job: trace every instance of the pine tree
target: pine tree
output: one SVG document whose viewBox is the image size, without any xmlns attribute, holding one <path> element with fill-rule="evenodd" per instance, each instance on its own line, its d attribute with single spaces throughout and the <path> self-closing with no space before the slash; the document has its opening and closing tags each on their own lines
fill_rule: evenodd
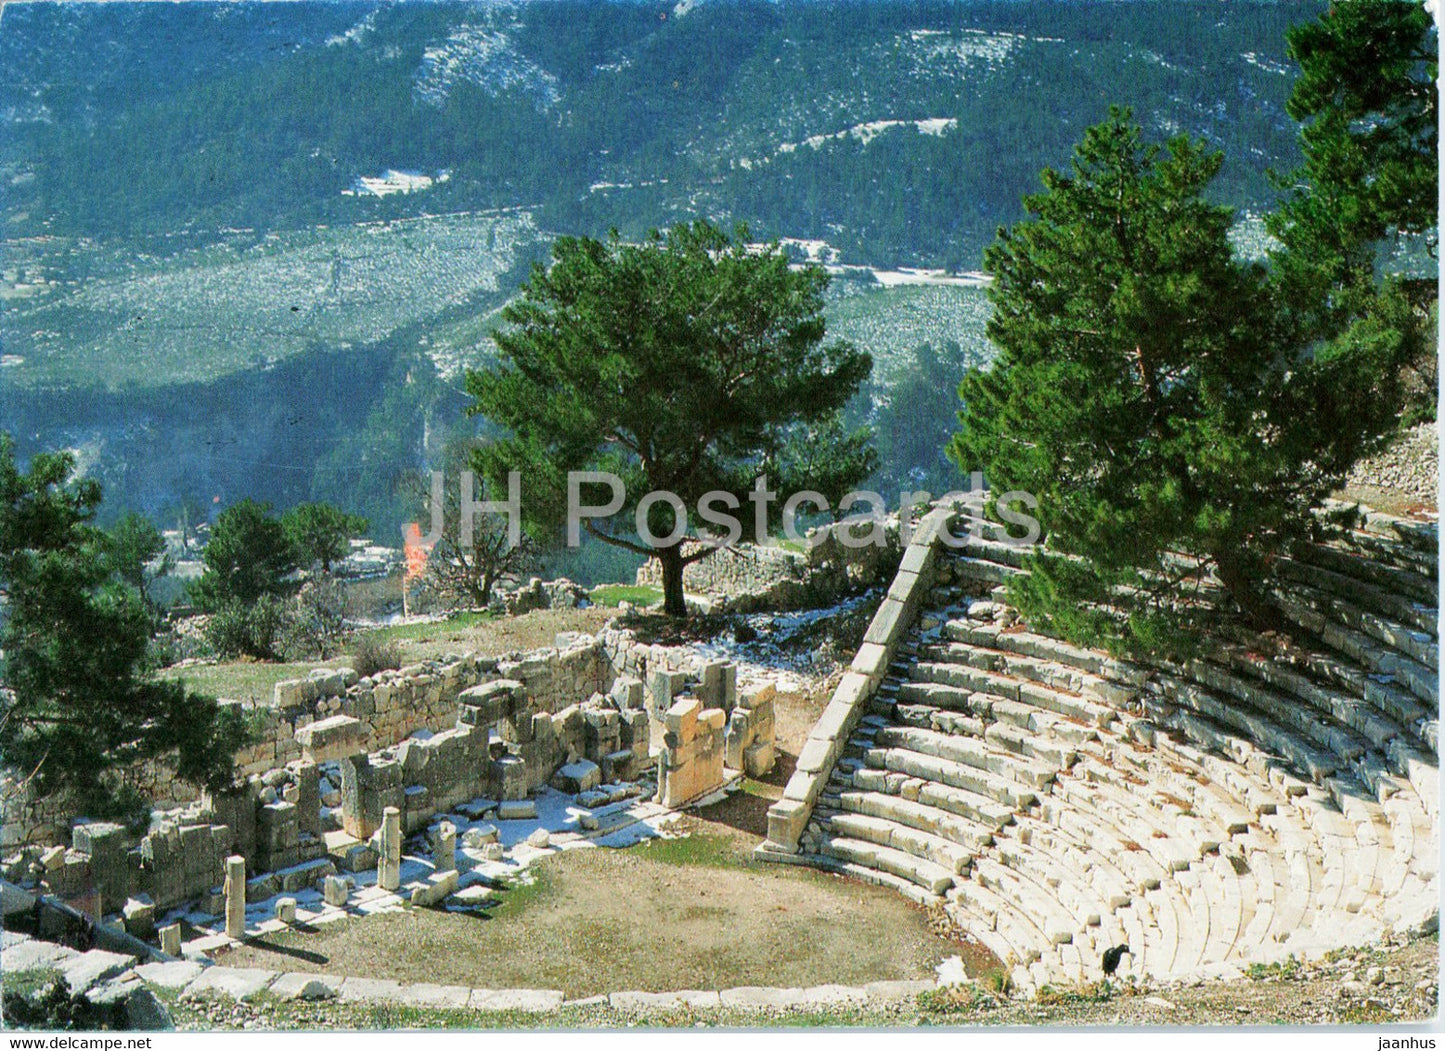
<svg viewBox="0 0 1445 1051">
<path fill-rule="evenodd" d="M 535 267 L 520 296 L 502 314 L 509 327 L 494 334 L 501 358 L 497 367 L 467 375 L 473 410 L 511 433 L 479 453 L 477 466 L 505 493 L 508 471 L 521 473 L 523 513 L 534 529 L 553 528 L 564 519 L 568 471 L 609 470 L 623 481 L 627 498 L 615 520 L 627 522 L 647 492 L 670 491 L 689 509 L 706 493 L 719 489 L 737 495 L 743 509 L 752 479 L 775 465 L 794 430 L 812 428 L 820 439 L 840 437 L 823 424 L 842 408 L 871 370 L 871 358 L 842 341 L 824 344 L 823 291 L 829 278 L 819 267 L 790 268 L 788 254 L 777 246 L 754 252 L 741 228 L 732 237 L 703 221 L 649 235 L 641 244 L 563 237 L 554 244 L 551 268 Z M 660 559 L 666 611 L 684 616 L 683 567 L 714 550 L 693 536 L 655 550 L 629 538 L 629 528 L 610 529 L 586 518 L 588 532 L 616 546 Z M 653 536 L 670 536 L 676 524 L 667 503 L 653 503 L 648 516 Z M 872 465 L 850 445 L 851 462 L 865 475 Z M 769 481 L 781 491 L 794 480 L 774 474 Z M 596 503 L 600 493 L 589 487 L 582 497 Z"/>
<path fill-rule="evenodd" d="M 1034 494 L 1051 550 L 1032 557 L 1031 574 L 1013 585 L 1017 604 L 1034 622 L 1081 641 L 1159 651 L 1187 645 L 1194 601 L 1214 576 L 1253 623 L 1267 627 L 1277 619 L 1262 587 L 1270 561 L 1283 547 L 1316 528 L 1311 510 L 1389 422 L 1359 404 L 1377 392 L 1387 398 L 1400 361 L 1414 349 L 1412 331 L 1380 318 L 1370 336 L 1333 355 L 1304 354 L 1277 312 L 1265 269 L 1235 260 L 1227 237 L 1232 214 L 1205 196 L 1223 158 L 1183 135 L 1161 146 L 1147 144 L 1127 111 L 1115 108 L 1107 121 L 1085 132 L 1069 172 L 1044 171 L 1044 192 L 1024 199 L 1031 218 L 1003 232 L 986 253 L 994 312 L 987 332 L 1001 352 L 990 370 L 970 372 L 959 389 L 965 407 L 949 454 L 963 470 L 983 469 L 994 491 L 1021 489 Z M 1361 387 L 1339 389 L 1345 375 Z"/>
<path fill-rule="evenodd" d="M 217 789 L 231 782 L 231 756 L 246 736 L 237 710 L 188 691 L 181 683 L 148 678 L 141 669 L 153 627 L 152 615 L 138 589 L 117 572 L 107 536 L 92 522 L 102 494 L 96 481 L 75 478 L 69 453 L 38 453 L 22 473 L 9 435 L 0 434 L 0 583 L 5 599 L 5 621 L 0 633 L 6 691 L 0 691 L 0 750 L 9 769 L 32 780 L 40 795 L 61 795 L 90 816 L 133 816 L 143 805 L 126 775 L 130 764 L 163 757 L 173 758 L 180 779 Z"/>
</svg>

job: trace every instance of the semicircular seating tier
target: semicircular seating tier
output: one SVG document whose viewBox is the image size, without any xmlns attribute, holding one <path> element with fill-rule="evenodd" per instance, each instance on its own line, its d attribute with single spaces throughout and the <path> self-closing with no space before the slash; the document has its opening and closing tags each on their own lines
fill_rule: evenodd
<svg viewBox="0 0 1445 1051">
<path fill-rule="evenodd" d="M 890 886 L 922 903 L 940 903 L 957 923 L 1006 963 L 1019 989 L 1100 979 L 1103 950 L 1126 943 L 1131 950 L 1119 972 L 1161 979 L 1232 974 L 1248 967 L 1375 941 L 1386 931 L 1433 929 L 1438 920 L 1437 708 L 1438 659 L 1436 526 L 1372 514 L 1345 539 L 1312 547 L 1283 565 L 1274 597 L 1308 648 L 1243 633 L 1188 665 L 1145 668 L 1032 633 L 1003 602 L 999 583 L 1022 568 L 1022 551 L 981 539 L 940 558 L 927 599 L 829 773 L 801 839 L 802 861 Z"/>
</svg>

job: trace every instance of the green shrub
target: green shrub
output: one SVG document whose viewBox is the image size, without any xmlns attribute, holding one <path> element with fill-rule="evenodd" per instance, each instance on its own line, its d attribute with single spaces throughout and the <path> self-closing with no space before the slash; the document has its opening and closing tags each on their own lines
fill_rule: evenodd
<svg viewBox="0 0 1445 1051">
<path fill-rule="evenodd" d="M 260 659 L 273 659 L 284 612 L 281 601 L 274 596 L 264 595 L 252 605 L 247 606 L 237 601 L 226 602 L 213 614 L 205 629 L 206 640 L 220 657 L 231 658 L 244 655 Z"/>
</svg>

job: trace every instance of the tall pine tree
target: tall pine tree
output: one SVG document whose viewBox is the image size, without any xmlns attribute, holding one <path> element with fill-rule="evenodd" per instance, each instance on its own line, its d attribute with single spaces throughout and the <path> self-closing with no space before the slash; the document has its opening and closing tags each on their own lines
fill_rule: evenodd
<svg viewBox="0 0 1445 1051">
<path fill-rule="evenodd" d="M 1262 587 L 1273 555 L 1316 527 L 1311 508 L 1335 487 L 1355 458 L 1390 422 L 1367 404 L 1376 392 L 1388 393 L 1401 361 L 1416 348 L 1412 329 L 1383 320 L 1365 337 L 1324 356 L 1302 350 L 1278 312 L 1264 268 L 1234 259 L 1228 237 L 1231 213 L 1205 197 L 1223 157 L 1183 135 L 1161 146 L 1148 144 L 1127 111 L 1115 108 L 1107 121 L 1086 131 L 1068 172 L 1044 171 L 1044 192 L 1024 199 L 1030 218 L 1003 232 L 984 258 L 994 277 L 989 335 L 1001 352 L 990 370 L 970 372 L 959 389 L 965 406 L 949 453 L 963 470 L 982 469 L 995 490 L 1022 489 L 1035 494 L 1050 546 L 1014 586 L 1014 599 L 1033 622 L 1081 641 L 1150 651 L 1178 649 L 1191 637 L 1179 628 L 1209 604 L 1194 601 L 1217 579 L 1250 620 L 1264 627 L 1276 619 Z M 1341 376 L 1352 376 L 1360 387 L 1339 389 Z"/>
</svg>

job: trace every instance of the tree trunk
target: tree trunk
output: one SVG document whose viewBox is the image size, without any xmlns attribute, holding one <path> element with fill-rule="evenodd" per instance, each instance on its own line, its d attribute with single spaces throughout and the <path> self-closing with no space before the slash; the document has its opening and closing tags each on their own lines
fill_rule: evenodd
<svg viewBox="0 0 1445 1051">
<path fill-rule="evenodd" d="M 664 611 L 668 616 L 683 617 L 687 615 L 683 585 L 683 575 L 684 565 L 679 544 L 655 551 L 661 565 L 664 597 Z"/>
<path fill-rule="evenodd" d="M 1234 549 L 1216 551 L 1214 557 L 1219 578 L 1240 608 L 1251 627 L 1261 631 L 1273 630 L 1282 627 L 1283 620 L 1278 608 L 1264 596 L 1258 586 L 1260 582 L 1254 578 L 1259 574 L 1251 572 L 1244 559 L 1240 558 Z"/>
</svg>

